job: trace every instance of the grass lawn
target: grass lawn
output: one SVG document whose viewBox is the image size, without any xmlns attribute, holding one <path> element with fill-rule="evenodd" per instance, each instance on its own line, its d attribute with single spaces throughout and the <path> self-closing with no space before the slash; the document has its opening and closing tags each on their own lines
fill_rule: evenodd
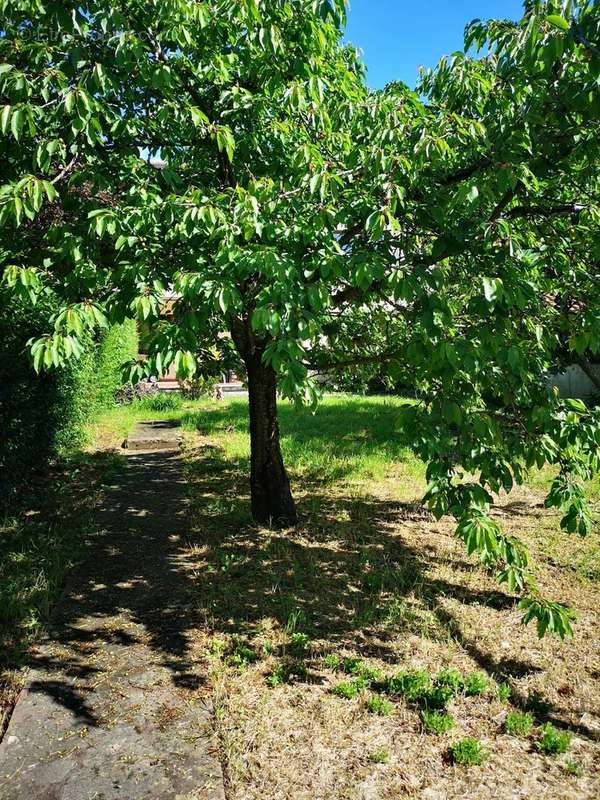
<svg viewBox="0 0 600 800">
<path fill-rule="evenodd" d="M 598 595 L 600 580 L 600 542 L 597 532 L 586 540 L 560 534 L 557 515 L 542 506 L 549 473 L 532 474 L 530 484 L 499 498 L 494 512 L 507 530 L 520 534 L 530 545 L 543 591 L 574 606 L 579 616 L 574 641 L 538 640 L 534 628 L 522 628 L 516 598 L 503 591 L 455 538 L 451 520 L 435 521 L 419 503 L 425 489 L 424 465 L 409 452 L 410 432 L 398 428 L 398 398 L 327 397 L 315 415 L 281 404 L 282 445 L 299 508 L 300 524 L 292 531 L 275 531 L 254 525 L 249 515 L 247 407 L 246 400 L 200 401 L 157 412 L 136 405 L 108 411 L 91 426 L 98 452 L 82 458 L 82 481 L 70 478 L 73 493 L 62 492 L 56 570 L 41 559 L 42 595 L 36 596 L 36 534 L 13 536 L 4 528 L 1 541 L 15 568 L 13 588 L 3 572 L 4 597 L 22 596 L 21 609 L 5 615 L 4 638 L 38 629 L 76 550 L 69 551 L 90 520 L 77 515 L 77 492 L 90 481 L 101 493 L 103 472 L 120 457 L 112 455 L 137 419 L 181 418 L 185 432 L 185 466 L 191 500 L 191 527 L 186 549 L 193 562 L 190 619 L 200 620 L 191 638 L 196 659 L 205 669 L 205 690 L 211 697 L 229 800 L 396 800 L 400 798 L 596 798 L 600 796 L 600 657 Z M 82 508 L 93 507 L 93 493 L 88 493 Z M 13 525 L 34 524 L 25 516 Z"/>
<path fill-rule="evenodd" d="M 193 530 L 189 545 L 197 561 L 195 605 L 205 623 L 197 632 L 198 656 L 206 661 L 231 799 L 286 798 L 455 798 L 523 797 L 586 798 L 599 797 L 600 661 L 597 600 L 600 577 L 600 547 L 597 533 L 585 540 L 560 534 L 557 515 L 543 508 L 543 489 L 549 474 L 532 475 L 531 484 L 499 499 L 495 512 L 505 528 L 522 536 L 531 545 L 541 586 L 552 597 L 569 602 L 580 614 L 574 642 L 539 641 L 533 628 L 522 628 L 516 602 L 462 549 L 449 520 L 435 521 L 419 503 L 425 489 L 423 465 L 406 449 L 411 432 L 397 429 L 397 399 L 329 397 L 314 415 L 281 405 L 282 446 L 299 506 L 300 525 L 290 533 L 253 526 L 248 511 L 248 447 L 246 403 L 234 400 L 183 411 L 182 418 L 188 430 L 187 468 L 193 500 Z M 444 668 L 457 669 L 474 692 L 461 686 L 446 703 L 451 720 L 431 719 L 431 694 L 413 692 L 386 678 L 415 669 L 434 677 Z M 543 723 L 570 736 L 567 753 L 548 755 Z M 514 736 L 511 711 L 532 714 L 528 735 Z M 484 761 L 470 768 L 452 763 L 465 758 Z M 482 749 L 473 751 L 466 736 L 478 740 Z"/>
</svg>

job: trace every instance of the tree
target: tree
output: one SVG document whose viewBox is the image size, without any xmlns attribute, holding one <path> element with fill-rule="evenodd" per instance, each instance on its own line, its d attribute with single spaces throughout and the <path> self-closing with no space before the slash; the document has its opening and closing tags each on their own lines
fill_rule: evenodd
<svg viewBox="0 0 600 800">
<path fill-rule="evenodd" d="M 528 468 L 549 462 L 559 469 L 547 502 L 563 509 L 565 530 L 586 533 L 592 523 L 581 484 L 598 465 L 599 415 L 578 401 L 561 401 L 541 378 L 570 349 L 585 358 L 598 351 L 598 138 L 599 15 L 592 2 L 530 1 L 520 22 L 474 22 L 466 30 L 466 51 L 474 44 L 485 56 L 455 54 L 424 75 L 416 94 L 400 83 L 369 93 L 356 52 L 339 44 L 344 17 L 343 0 L 200 1 L 60 3 L 4 0 L 0 77 L 5 106 L 0 114 L 7 178 L 0 195 L 3 234 L 0 256 L 6 284 L 25 295 L 49 289 L 63 299 L 53 332 L 32 346 L 36 365 L 50 367 L 79 350 L 80 331 L 133 313 L 155 328 L 151 359 L 134 367 L 134 376 L 175 366 L 181 378 L 197 369 L 195 354 L 213 344 L 225 328 L 247 367 L 250 401 L 252 511 L 256 521 L 293 525 L 296 513 L 280 451 L 276 409 L 277 391 L 299 402 L 317 403 L 319 391 L 311 372 L 377 363 L 392 376 L 411 374 L 420 401 L 403 412 L 415 432 L 415 447 L 428 463 L 428 502 L 436 513 L 456 516 L 458 534 L 513 589 L 522 590 L 526 618 L 537 618 L 540 631 L 570 632 L 570 611 L 542 597 L 534 584 L 523 543 L 502 533 L 489 513 L 493 493 L 524 480 Z M 161 315 L 166 290 L 176 293 L 171 316 Z"/>
</svg>

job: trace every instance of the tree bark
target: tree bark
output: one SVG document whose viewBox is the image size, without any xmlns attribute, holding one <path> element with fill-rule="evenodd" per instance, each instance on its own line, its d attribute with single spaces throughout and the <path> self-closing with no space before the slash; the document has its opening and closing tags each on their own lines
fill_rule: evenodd
<svg viewBox="0 0 600 800">
<path fill-rule="evenodd" d="M 248 383 L 251 450 L 251 469 L 250 482 L 252 515 L 255 521 L 280 528 L 294 526 L 297 521 L 297 514 L 281 452 L 277 411 L 277 378 L 275 370 L 269 365 L 263 363 L 264 347 L 254 341 L 246 326 L 237 327 L 232 331 L 235 344 L 246 366 Z"/>
</svg>

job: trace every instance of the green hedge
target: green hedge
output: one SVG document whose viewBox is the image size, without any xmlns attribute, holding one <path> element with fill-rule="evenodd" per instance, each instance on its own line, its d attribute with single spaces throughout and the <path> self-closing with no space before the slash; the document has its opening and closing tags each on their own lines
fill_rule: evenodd
<svg viewBox="0 0 600 800">
<path fill-rule="evenodd" d="M 137 331 L 133 322 L 117 326 L 104 335 L 98 344 L 89 342 L 81 359 L 72 361 L 63 369 L 36 375 L 29 361 L 26 344 L 29 339 L 38 336 L 47 330 L 53 307 L 51 299 L 40 300 L 34 309 L 24 308 L 0 290 L 0 513 L 6 513 L 15 498 L 37 470 L 42 470 L 52 458 L 67 450 L 81 446 L 85 439 L 85 424 L 99 407 L 110 404 L 115 390 L 121 385 L 120 366 L 137 354 Z"/>
<path fill-rule="evenodd" d="M 102 335 L 97 352 L 97 371 L 95 383 L 95 396 L 96 404 L 102 407 L 108 407 L 113 404 L 116 391 L 123 385 L 122 369 L 123 364 L 134 359 L 138 356 L 139 340 L 136 322 L 132 319 L 120 325 L 115 325 Z"/>
</svg>

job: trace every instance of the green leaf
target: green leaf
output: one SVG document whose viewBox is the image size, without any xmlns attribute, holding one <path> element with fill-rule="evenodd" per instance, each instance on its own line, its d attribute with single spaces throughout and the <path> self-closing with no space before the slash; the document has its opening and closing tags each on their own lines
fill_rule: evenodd
<svg viewBox="0 0 600 800">
<path fill-rule="evenodd" d="M 559 15 L 548 15 L 547 20 L 551 25 L 564 31 L 570 31 L 570 24 L 566 19 Z"/>
</svg>

